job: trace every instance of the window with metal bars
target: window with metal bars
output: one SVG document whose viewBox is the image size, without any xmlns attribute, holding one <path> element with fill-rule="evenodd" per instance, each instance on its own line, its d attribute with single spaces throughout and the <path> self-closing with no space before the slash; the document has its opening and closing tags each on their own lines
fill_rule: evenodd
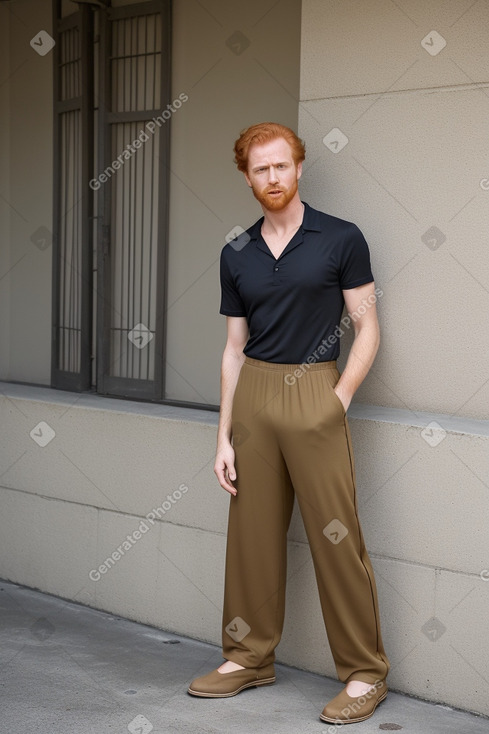
<svg viewBox="0 0 489 734">
<path fill-rule="evenodd" d="M 94 391 L 105 394 L 154 400 L 164 399 L 165 329 L 164 311 L 167 263 L 169 122 L 162 113 L 170 104 L 170 3 L 166 0 L 157 0 L 116 6 L 116 0 L 103 8 L 80 3 L 78 12 L 63 17 L 62 0 L 55 0 L 55 141 L 55 152 L 52 385 L 58 388 Z"/>
</svg>

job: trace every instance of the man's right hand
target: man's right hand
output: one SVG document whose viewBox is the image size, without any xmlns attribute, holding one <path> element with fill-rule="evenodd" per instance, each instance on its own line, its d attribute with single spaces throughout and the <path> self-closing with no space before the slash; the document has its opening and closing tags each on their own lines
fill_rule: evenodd
<svg viewBox="0 0 489 734">
<path fill-rule="evenodd" d="M 236 496 L 237 491 L 232 483 L 236 478 L 235 463 L 235 452 L 230 442 L 228 444 L 218 447 L 215 460 L 214 471 L 221 486 L 224 489 L 234 496 Z"/>
</svg>

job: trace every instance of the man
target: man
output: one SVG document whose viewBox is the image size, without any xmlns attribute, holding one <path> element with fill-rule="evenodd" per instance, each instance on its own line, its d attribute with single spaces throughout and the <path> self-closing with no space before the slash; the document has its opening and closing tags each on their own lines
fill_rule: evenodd
<svg viewBox="0 0 489 734">
<path fill-rule="evenodd" d="M 312 553 L 325 625 L 338 676 L 346 685 L 343 691 L 325 706 L 320 718 L 329 722 L 359 722 L 369 717 L 387 694 L 385 680 L 390 666 L 382 644 L 375 580 L 358 519 L 351 440 L 346 413 L 353 395 L 367 374 L 379 346 L 379 330 L 375 307 L 376 298 L 367 242 L 354 224 L 317 211 L 301 201 L 298 188 L 306 148 L 292 130 L 276 123 L 261 123 L 244 130 L 235 144 L 235 160 L 265 215 L 242 235 L 224 247 L 221 254 L 221 313 L 227 315 L 227 341 L 222 358 L 220 415 L 215 472 L 222 487 L 231 494 L 229 516 L 223 620 L 223 656 L 227 660 L 216 670 L 193 681 L 187 692 L 202 697 L 231 697 L 246 688 L 274 683 L 275 648 L 281 637 L 284 615 L 286 571 L 286 536 L 296 495 Z M 337 369 L 341 314 L 345 303 L 353 322 L 355 338 L 342 375 Z"/>
</svg>

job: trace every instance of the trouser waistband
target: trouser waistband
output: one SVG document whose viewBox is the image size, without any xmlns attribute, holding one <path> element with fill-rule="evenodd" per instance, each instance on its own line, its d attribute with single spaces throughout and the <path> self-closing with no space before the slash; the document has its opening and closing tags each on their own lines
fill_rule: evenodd
<svg viewBox="0 0 489 734">
<path fill-rule="evenodd" d="M 302 374 L 304 371 L 328 369 L 337 369 L 337 365 L 336 360 L 308 363 L 310 362 L 294 363 L 277 363 L 264 361 L 245 356 L 245 364 L 265 369 L 275 370 L 287 372 L 293 372 L 297 369 L 300 369 Z"/>
</svg>

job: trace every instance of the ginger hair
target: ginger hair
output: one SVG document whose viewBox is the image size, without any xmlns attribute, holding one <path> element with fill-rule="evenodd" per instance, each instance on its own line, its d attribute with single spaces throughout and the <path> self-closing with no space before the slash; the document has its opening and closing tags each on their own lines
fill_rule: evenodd
<svg viewBox="0 0 489 734">
<path fill-rule="evenodd" d="M 296 165 L 305 159 L 305 143 L 296 135 L 292 129 L 278 123 L 268 122 L 258 123 L 243 130 L 234 145 L 234 150 L 235 156 L 234 161 L 241 172 L 247 172 L 249 148 L 253 145 L 267 143 L 278 138 L 283 138 L 288 142 L 292 150 L 292 155 Z"/>
</svg>

